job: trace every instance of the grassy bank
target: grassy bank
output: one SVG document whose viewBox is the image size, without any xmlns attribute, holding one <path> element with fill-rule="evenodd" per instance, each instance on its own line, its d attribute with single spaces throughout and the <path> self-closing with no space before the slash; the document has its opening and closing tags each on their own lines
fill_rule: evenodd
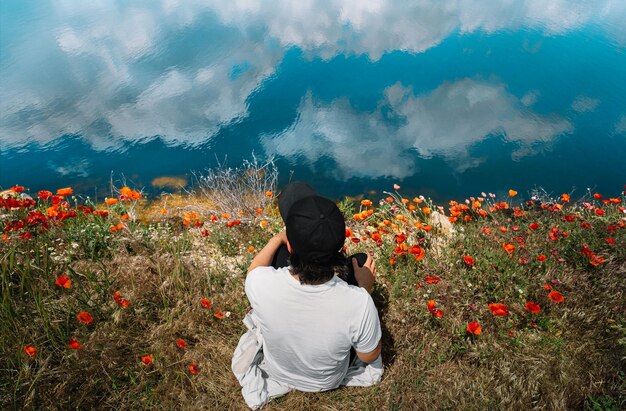
<svg viewBox="0 0 626 411">
<path fill-rule="evenodd" d="M 382 383 L 372 388 L 344 388 L 325 393 L 292 393 L 268 405 L 265 409 L 399 409 L 624 409 L 626 336 L 624 281 L 626 274 L 626 218 L 623 193 L 604 193 L 574 201 L 568 197 L 524 199 L 512 192 L 503 200 L 486 194 L 440 207 L 423 198 L 405 199 L 399 186 L 378 198 L 341 201 L 340 206 L 347 218 L 347 252 L 373 251 L 379 272 L 373 296 L 382 319 L 385 372 Z M 73 194 L 70 189 L 53 193 L 27 193 L 16 186 L 0 202 L 4 234 L 0 242 L 0 402 L 2 408 L 91 409 L 246 409 L 236 380 L 230 371 L 231 355 L 244 328 L 241 320 L 249 308 L 243 289 L 246 269 L 255 252 L 283 226 L 274 203 L 275 179 L 256 180 L 257 185 L 223 183 L 216 192 L 215 177 L 196 192 L 147 201 L 139 192 L 125 186 L 100 205 Z M 246 181 L 245 172 L 238 176 L 234 170 L 231 181 Z"/>
</svg>

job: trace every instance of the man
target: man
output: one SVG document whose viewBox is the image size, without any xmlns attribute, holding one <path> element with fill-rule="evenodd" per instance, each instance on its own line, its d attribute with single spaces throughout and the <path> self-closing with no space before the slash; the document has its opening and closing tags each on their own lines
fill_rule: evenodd
<svg viewBox="0 0 626 411">
<path fill-rule="evenodd" d="M 367 386 L 377 383 L 382 375 L 381 346 L 381 330 L 376 308 L 370 295 L 375 279 L 375 264 L 370 254 L 361 265 L 354 257 L 348 264 L 342 250 L 345 239 L 345 221 L 335 203 L 318 195 L 305 183 L 293 183 L 287 186 L 279 198 L 279 208 L 286 226 L 285 230 L 271 238 L 267 244 L 254 258 L 249 268 L 245 288 L 252 310 L 244 320 L 249 330 L 240 340 L 233 359 L 233 370 L 242 386 L 243 397 L 251 408 L 258 408 L 276 396 L 284 394 L 293 389 L 304 391 L 322 391 L 336 388 L 341 385 Z M 343 273 L 353 286 L 334 274 Z M 351 349 L 355 358 L 351 360 Z"/>
</svg>

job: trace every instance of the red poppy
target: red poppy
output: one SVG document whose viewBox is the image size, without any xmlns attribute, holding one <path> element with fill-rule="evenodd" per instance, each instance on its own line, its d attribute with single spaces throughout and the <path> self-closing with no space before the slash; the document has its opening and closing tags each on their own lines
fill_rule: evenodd
<svg viewBox="0 0 626 411">
<path fill-rule="evenodd" d="M 93 322 L 93 318 L 92 317 L 88 312 L 84 311 L 83 311 L 78 314 L 77 315 L 77 319 L 82 322 L 86 324 L 89 324 Z"/>
<path fill-rule="evenodd" d="M 69 341 L 68 347 L 71 349 L 72 349 L 76 350 L 81 348 L 81 344 L 80 343 L 75 337 L 71 337 Z"/>
<path fill-rule="evenodd" d="M 352 242 L 356 244 L 358 244 L 360 241 L 360 239 L 356 237 L 352 238 L 351 237 L 351 242 Z"/>
<path fill-rule="evenodd" d="M 488 305 L 489 310 L 496 316 L 506 316 L 509 312 L 509 311 L 505 305 L 500 303 L 493 303 Z"/>
<path fill-rule="evenodd" d="M 530 229 L 533 230 L 537 230 L 535 229 L 539 228 L 540 224 L 538 223 L 531 223 L 529 226 Z"/>
<path fill-rule="evenodd" d="M 427 308 L 434 316 L 438 318 L 442 318 L 444 316 L 444 312 L 442 310 L 436 309 L 435 308 L 436 305 L 434 300 L 429 300 L 427 303 Z"/>
<path fill-rule="evenodd" d="M 348 238 L 352 237 L 353 233 L 353 230 L 349 228 L 346 228 L 345 231 L 345 237 Z"/>
<path fill-rule="evenodd" d="M 176 344 L 177 347 L 183 350 L 187 347 L 187 343 L 182 339 L 178 338 L 180 339 L 177 339 Z"/>
<path fill-rule="evenodd" d="M 602 195 L 598 193 L 594 193 L 594 196 L 593 194 L 594 199 L 601 199 L 602 197 Z"/>
<path fill-rule="evenodd" d="M 38 192 L 38 196 L 43 200 L 45 201 L 46 200 L 53 195 L 53 193 L 49 191 L 46 190 L 42 190 Z"/>
<path fill-rule="evenodd" d="M 509 243 L 504 243 L 503 246 L 504 251 L 508 253 L 508 254 L 512 254 L 514 251 L 516 247 L 513 244 Z"/>
<path fill-rule="evenodd" d="M 151 355 L 145 355 L 141 357 L 141 362 L 145 365 L 147 366 L 152 364 L 153 362 L 153 356 Z"/>
<path fill-rule="evenodd" d="M 201 300 L 201 306 L 206 309 L 207 309 L 211 308 L 212 304 L 211 301 L 205 298 Z"/>
<path fill-rule="evenodd" d="M 478 322 L 469 322 L 466 328 L 466 331 L 469 333 L 476 335 L 480 335 L 482 331 L 482 329 Z"/>
<path fill-rule="evenodd" d="M 11 188 L 10 190 L 16 193 L 19 193 L 24 191 L 24 188 L 25 187 L 16 185 L 12 187 Z"/>
<path fill-rule="evenodd" d="M 552 290 L 552 286 L 546 283 L 544 283 L 543 286 L 543 288 L 549 291 Z"/>
<path fill-rule="evenodd" d="M 467 255 L 466 254 L 463 258 L 463 261 L 466 265 L 471 267 L 474 266 L 475 262 L 475 261 L 471 256 Z"/>
<path fill-rule="evenodd" d="M 597 208 L 595 210 L 595 214 L 599 216 L 601 216 L 605 215 L 605 211 L 603 209 Z"/>
<path fill-rule="evenodd" d="M 188 371 L 192 374 L 195 375 L 199 373 L 199 369 L 196 363 L 195 362 L 191 362 L 188 367 Z"/>
<path fill-rule="evenodd" d="M 426 276 L 425 279 L 426 283 L 429 284 L 437 284 L 440 280 L 440 278 L 435 276 Z"/>
<path fill-rule="evenodd" d="M 28 356 L 33 357 L 34 357 L 37 351 L 37 350 L 34 346 L 30 345 L 27 345 L 23 347 L 23 350 Z"/>
<path fill-rule="evenodd" d="M 520 257 L 518 260 L 519 264 L 523 265 L 528 263 L 529 261 L 528 259 L 524 257 Z"/>
<path fill-rule="evenodd" d="M 56 278 L 55 285 L 56 285 L 60 287 L 68 289 L 71 287 L 72 281 L 65 275 L 60 275 Z"/>
<path fill-rule="evenodd" d="M 547 257 L 545 255 L 541 254 L 542 255 L 537 256 L 537 260 L 540 261 L 545 261 Z"/>
<path fill-rule="evenodd" d="M 527 302 L 525 308 L 525 309 L 533 314 L 535 314 L 539 313 L 541 308 L 540 307 L 539 305 L 533 302 Z"/>
<path fill-rule="evenodd" d="M 554 302 L 555 302 L 559 303 L 564 301 L 564 298 L 558 291 L 554 290 L 548 294 L 548 298 L 549 298 Z"/>
<path fill-rule="evenodd" d="M 606 238 L 606 240 L 605 240 L 608 245 L 613 245 L 615 244 L 615 240 L 613 238 L 609 237 L 610 238 Z"/>
</svg>

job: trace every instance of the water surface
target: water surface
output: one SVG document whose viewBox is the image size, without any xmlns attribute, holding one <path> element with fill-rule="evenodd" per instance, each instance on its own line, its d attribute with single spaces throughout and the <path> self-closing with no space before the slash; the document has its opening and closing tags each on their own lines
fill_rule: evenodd
<svg viewBox="0 0 626 411">
<path fill-rule="evenodd" d="M 330 197 L 390 189 L 395 182 L 408 191 L 444 199 L 475 195 L 483 191 L 502 193 L 512 187 L 525 194 L 538 185 L 555 194 L 583 195 L 587 188 L 613 195 L 626 183 L 626 2 L 611 0 L 583 1 L 493 1 L 488 8 L 469 1 L 366 2 L 216 1 L 145 1 L 141 2 L 11 1 L 0 3 L 0 187 L 22 184 L 36 190 L 73 185 L 87 195 L 107 188 L 112 176 L 149 188 L 154 177 L 186 176 L 225 161 L 235 167 L 254 154 L 261 159 L 273 158 L 281 171 L 281 184 L 290 178 L 308 180 Z"/>
</svg>

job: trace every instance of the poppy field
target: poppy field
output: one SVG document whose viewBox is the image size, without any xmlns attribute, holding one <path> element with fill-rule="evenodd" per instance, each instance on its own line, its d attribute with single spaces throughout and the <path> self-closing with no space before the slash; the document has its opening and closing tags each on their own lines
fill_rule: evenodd
<svg viewBox="0 0 626 411">
<path fill-rule="evenodd" d="M 291 393 L 270 403 L 265 409 L 563 409 L 616 410 L 625 408 L 626 308 L 626 220 L 625 187 L 611 194 L 588 191 L 582 195 L 510 192 L 501 198 L 489 192 L 439 205 L 424 197 L 405 198 L 399 185 L 390 185 L 389 191 L 372 198 L 346 198 L 338 204 L 346 218 L 346 253 L 373 252 L 378 274 L 373 296 L 381 318 L 385 372 L 381 384 L 368 388 L 343 388 L 324 393 Z M 241 321 L 250 308 L 243 289 L 246 269 L 255 254 L 283 226 L 275 202 L 275 180 L 270 183 L 215 196 L 229 201 L 212 199 L 210 190 L 148 199 L 138 187 L 112 187 L 110 196 L 97 202 L 68 187 L 34 193 L 17 184 L 0 195 L 0 404 L 2 409 L 247 409 L 229 367 L 233 351 L 245 328 Z"/>
</svg>

